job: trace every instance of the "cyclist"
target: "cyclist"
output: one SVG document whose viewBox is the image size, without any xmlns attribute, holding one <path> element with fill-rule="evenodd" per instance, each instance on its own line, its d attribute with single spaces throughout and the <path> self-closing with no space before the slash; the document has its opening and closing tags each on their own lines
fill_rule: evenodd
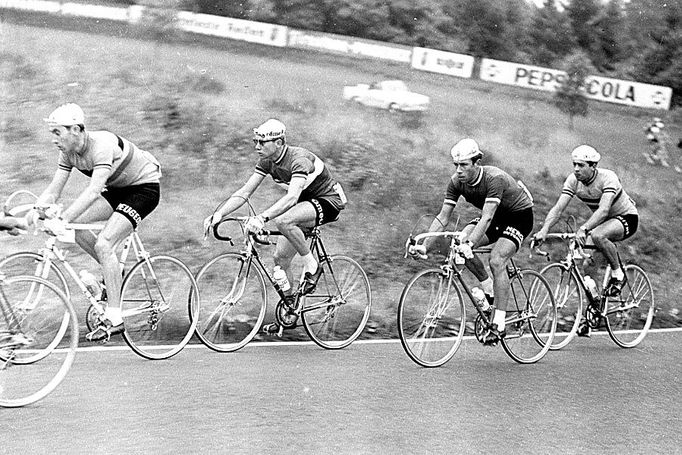
<svg viewBox="0 0 682 455">
<path fill-rule="evenodd" d="M 545 240 L 550 228 L 560 219 L 561 215 L 573 197 L 576 196 L 591 209 L 592 214 L 579 228 L 576 234 L 577 243 L 582 247 L 589 240 L 605 257 L 612 269 L 612 274 L 606 290 L 607 295 L 614 296 L 619 294 L 626 280 L 626 276 L 620 266 L 614 242 L 626 239 L 633 235 L 638 228 L 639 218 L 635 203 L 624 190 L 618 177 L 613 171 L 597 167 L 601 157 L 597 150 L 588 145 L 581 145 L 572 150 L 573 172 L 566 179 L 559 199 L 547 214 L 542 227 L 535 237 L 540 242 Z M 589 336 L 589 326 L 583 321 L 578 330 L 578 336 Z"/>
<path fill-rule="evenodd" d="M 533 230 L 533 203 L 532 198 L 524 185 L 499 168 L 492 166 L 484 166 L 481 162 L 483 154 L 475 140 L 467 138 L 459 141 L 451 149 L 451 155 L 456 172 L 449 180 L 444 201 L 440 212 L 431 224 L 429 232 L 444 230 L 449 221 L 460 196 L 480 210 L 481 216 L 470 221 L 462 231 L 462 237 L 458 252 L 466 258 L 466 265 L 479 281 L 487 299 L 493 304 L 493 327 L 484 334 L 483 340 L 485 345 L 495 345 L 505 334 L 505 319 L 508 306 L 510 287 L 506 266 L 509 259 L 517 252 L 526 236 Z M 472 248 L 494 243 L 489 259 L 489 264 L 494 277 L 490 278 L 480 258 L 473 253 Z M 424 244 L 410 247 L 410 253 L 414 256 L 425 257 L 432 242 L 428 239 Z"/>
<path fill-rule="evenodd" d="M 116 255 L 116 247 L 137 228 L 142 219 L 154 210 L 159 203 L 161 170 L 158 161 L 151 155 L 126 139 L 107 131 L 89 131 L 85 129 L 85 114 L 77 104 L 69 103 L 58 107 L 46 119 L 53 143 L 59 151 L 58 166 L 51 182 L 38 198 L 37 205 L 58 200 L 74 168 L 91 178 L 89 184 L 61 214 L 59 218 L 45 220 L 45 227 L 57 236 L 65 232 L 65 224 L 70 222 L 87 223 L 106 221 L 103 230 L 96 236 L 88 231 L 76 231 L 77 244 L 101 265 L 104 283 L 107 291 L 107 303 L 104 317 L 99 326 L 85 336 L 90 341 L 106 340 L 124 330 L 120 307 L 120 290 L 122 282 L 122 270 Z"/>
<path fill-rule="evenodd" d="M 278 240 L 273 261 L 285 271 L 290 282 L 293 282 L 290 267 L 296 252 L 303 258 L 303 273 L 301 279 L 302 293 L 312 292 L 322 271 L 306 241 L 302 228 L 308 228 L 335 221 L 347 203 L 342 187 L 334 179 L 322 160 L 305 148 L 292 146 L 286 143 L 286 126 L 278 119 L 270 119 L 253 130 L 253 142 L 259 158 L 253 173 L 243 186 L 235 192 L 210 216 L 205 219 L 204 228 L 206 232 L 224 217 L 241 207 L 261 184 L 267 175 L 286 189 L 287 193 L 258 215 L 250 217 L 245 226 L 248 231 L 256 233 L 263 229 L 266 222 L 272 220 L 283 236 Z M 274 323 L 264 326 L 265 333 L 280 333 L 280 326 Z"/>
</svg>

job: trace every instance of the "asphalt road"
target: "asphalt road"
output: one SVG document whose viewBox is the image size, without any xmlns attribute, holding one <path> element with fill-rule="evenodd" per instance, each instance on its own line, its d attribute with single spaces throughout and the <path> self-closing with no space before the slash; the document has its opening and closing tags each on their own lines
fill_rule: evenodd
<svg viewBox="0 0 682 455">
<path fill-rule="evenodd" d="M 442 368 L 424 369 L 410 362 L 397 341 L 356 343 L 343 351 L 325 351 L 310 343 L 253 343 L 237 353 L 219 355 L 201 346 L 191 346 L 170 360 L 153 362 L 141 359 L 126 348 L 81 349 L 67 378 L 50 396 L 32 406 L 16 409 L 2 409 L 0 453 L 286 453 L 306 454 L 405 453 L 679 453 L 682 364 L 682 331 L 652 332 L 639 347 L 628 351 L 617 347 L 604 333 L 573 341 L 565 350 L 551 353 L 536 365 L 516 365 L 500 348 L 486 348 L 471 340 L 465 341 L 456 356 Z"/>
</svg>

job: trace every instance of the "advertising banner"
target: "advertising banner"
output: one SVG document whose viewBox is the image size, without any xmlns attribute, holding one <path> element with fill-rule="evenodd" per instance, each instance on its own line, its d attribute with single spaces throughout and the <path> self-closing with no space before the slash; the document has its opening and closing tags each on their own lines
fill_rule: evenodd
<svg viewBox="0 0 682 455">
<path fill-rule="evenodd" d="M 63 3 L 61 6 L 61 10 L 62 14 L 69 15 L 94 18 L 114 20 L 115 21 L 128 21 L 128 9 L 126 8 L 111 7 L 99 5 L 91 5 L 79 3 Z"/>
<path fill-rule="evenodd" d="M 467 55 L 453 53 L 425 48 L 415 47 L 412 52 L 412 68 L 419 70 L 427 71 L 465 78 L 471 78 L 473 73 L 474 57 Z"/>
<path fill-rule="evenodd" d="M 409 64 L 411 60 L 412 48 L 410 47 L 381 42 L 325 33 L 289 29 L 288 46 L 295 48 L 308 49 L 351 56 L 367 57 L 392 61 Z"/>
<path fill-rule="evenodd" d="M 55 1 L 27 0 L 0 0 L 0 8 L 19 9 L 24 10 L 44 12 L 54 13 L 58 13 L 60 9 L 60 3 Z"/>
<path fill-rule="evenodd" d="M 672 89 L 667 87 L 597 76 L 588 76 L 586 80 L 585 96 L 590 99 L 645 108 L 660 109 L 669 109 L 672 98 Z M 554 91 L 563 83 L 567 76 L 565 72 L 558 70 L 485 58 L 481 60 L 480 76 L 482 80 L 537 90 Z"/>
<path fill-rule="evenodd" d="M 263 23 L 218 16 L 203 14 L 197 14 L 183 11 L 178 13 L 178 28 L 189 32 L 216 36 L 274 46 L 283 47 L 287 45 L 287 27 L 273 24 Z"/>
</svg>

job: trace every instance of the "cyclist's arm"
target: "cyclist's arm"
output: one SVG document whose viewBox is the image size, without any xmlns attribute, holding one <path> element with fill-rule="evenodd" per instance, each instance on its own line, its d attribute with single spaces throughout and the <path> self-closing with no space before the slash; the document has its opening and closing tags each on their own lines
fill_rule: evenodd
<svg viewBox="0 0 682 455">
<path fill-rule="evenodd" d="M 259 186 L 265 178 L 263 175 L 254 172 L 244 185 L 236 191 L 216 209 L 214 216 L 213 214 L 215 220 L 218 216 L 221 218 L 233 212 L 242 206 L 246 202 Z"/>
<path fill-rule="evenodd" d="M 570 202 L 572 197 L 566 194 L 561 194 L 559 198 L 555 204 L 550 210 L 546 216 L 542 227 L 538 233 L 538 237 L 542 237 L 546 235 L 549 231 L 549 230 L 560 218 L 565 209 Z"/>
<path fill-rule="evenodd" d="M 70 176 L 70 172 L 63 169 L 58 169 L 55 173 L 52 180 L 46 189 L 41 194 L 36 201 L 36 205 L 55 203 L 59 198 Z"/>
<path fill-rule="evenodd" d="M 455 205 L 448 203 L 444 203 L 439 213 L 432 222 L 429 228 L 428 232 L 441 232 L 445 229 L 449 222 L 455 207 Z M 436 241 L 435 238 L 428 238 L 423 242 L 427 252 L 433 242 Z"/>
<path fill-rule="evenodd" d="M 111 173 L 111 169 L 109 168 L 96 167 L 93 171 L 90 181 L 87 187 L 62 214 L 62 219 L 67 222 L 73 221 L 90 207 L 100 196 L 106 185 L 106 182 Z"/>
<path fill-rule="evenodd" d="M 590 231 L 602 223 L 606 220 L 611 207 L 616 195 L 612 192 L 608 192 L 603 194 L 600 200 L 599 207 L 592 214 L 588 219 L 580 228 L 586 232 Z"/>
<path fill-rule="evenodd" d="M 480 219 L 474 228 L 472 232 L 468 235 L 466 239 L 475 245 L 477 245 L 481 238 L 485 236 L 485 234 L 491 223 L 497 209 L 499 205 L 499 201 L 495 200 L 487 200 L 484 204 Z"/>
<path fill-rule="evenodd" d="M 288 210 L 296 204 L 304 188 L 306 181 L 306 177 L 303 175 L 296 175 L 291 177 L 291 180 L 289 184 L 287 193 L 270 207 L 260 214 L 264 219 L 269 220 L 275 218 Z"/>
</svg>

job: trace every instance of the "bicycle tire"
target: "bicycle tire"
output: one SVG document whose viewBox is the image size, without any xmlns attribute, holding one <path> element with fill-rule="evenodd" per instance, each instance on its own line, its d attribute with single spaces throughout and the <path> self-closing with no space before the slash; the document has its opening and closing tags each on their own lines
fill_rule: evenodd
<svg viewBox="0 0 682 455">
<path fill-rule="evenodd" d="M 557 329 L 552 343 L 550 347 L 551 350 L 557 350 L 562 348 L 569 344 L 575 337 L 581 320 L 583 304 L 583 295 L 577 279 L 570 269 L 566 267 L 563 263 L 556 262 L 548 265 L 542 269 L 540 273 L 546 279 L 553 291 L 557 309 Z"/>
<path fill-rule="evenodd" d="M 258 333 L 265 317 L 267 306 L 267 291 L 264 273 L 256 262 L 248 260 L 243 254 L 229 252 L 222 254 L 208 261 L 197 274 L 196 279 L 202 299 L 197 316 L 196 334 L 203 344 L 216 352 L 233 352 L 242 348 L 252 340 Z"/>
<path fill-rule="evenodd" d="M 612 340 L 619 346 L 623 348 L 631 348 L 637 346 L 647 334 L 651 326 L 655 311 L 655 306 L 653 288 L 645 271 L 640 267 L 634 264 L 629 264 L 624 267 L 627 280 L 618 297 L 607 297 L 603 316 L 606 321 L 606 328 Z"/>
<path fill-rule="evenodd" d="M 134 265 L 126 275 L 122 284 L 120 305 L 125 328 L 123 335 L 125 341 L 135 353 L 149 360 L 158 360 L 170 358 L 181 351 L 194 334 L 197 320 L 195 316 L 200 307 L 198 287 L 193 275 L 183 262 L 171 256 L 153 256 Z"/>
<path fill-rule="evenodd" d="M 415 274 L 404 287 L 398 304 L 397 319 L 399 337 L 404 350 L 411 360 L 424 367 L 439 367 L 449 361 L 457 351 L 462 342 L 465 331 L 466 316 L 464 302 L 461 289 L 443 270 L 434 268 L 421 271 Z"/>
<path fill-rule="evenodd" d="M 507 310 L 506 323 L 506 336 L 501 339 L 502 346 L 507 354 L 515 361 L 522 364 L 529 364 L 537 362 L 548 352 L 552 344 L 557 325 L 557 310 L 553 292 L 547 281 L 540 273 L 533 270 L 519 270 L 510 280 L 511 292 L 509 298 L 514 301 L 515 309 Z"/>
<path fill-rule="evenodd" d="M 54 284 L 44 279 L 33 276 L 16 276 L 5 279 L 1 286 L 3 294 L 8 304 L 12 306 L 13 314 L 20 318 L 21 332 L 29 344 L 9 347 L 7 337 L 0 341 L 0 407 L 19 407 L 31 404 L 47 396 L 62 382 L 74 361 L 79 339 L 79 328 L 75 308 L 63 292 Z M 3 317 L 0 320 L 0 335 L 16 334 L 16 326 Z M 60 336 L 60 347 L 54 345 L 54 326 L 62 327 L 66 319 L 67 330 Z M 36 293 L 36 287 L 39 287 L 38 298 L 27 299 L 26 296 Z M 36 356 L 36 351 L 42 355 Z"/>
<path fill-rule="evenodd" d="M 66 277 L 63 271 L 54 262 L 50 262 L 49 272 L 46 275 L 43 268 L 44 262 L 42 254 L 34 252 L 25 251 L 9 255 L 0 260 L 0 268 L 5 276 L 9 277 L 16 276 L 36 276 L 48 280 L 54 284 L 65 293 L 67 300 L 71 298 L 70 291 Z"/>
<path fill-rule="evenodd" d="M 301 314 L 304 327 L 310 338 L 320 347 L 333 350 L 341 349 L 349 345 L 361 335 L 369 318 L 371 309 L 371 287 L 366 274 L 360 265 L 352 258 L 340 255 L 336 255 L 329 258 L 329 262 L 323 263 L 323 271 L 313 292 L 302 297 L 304 299 Z"/>
</svg>

